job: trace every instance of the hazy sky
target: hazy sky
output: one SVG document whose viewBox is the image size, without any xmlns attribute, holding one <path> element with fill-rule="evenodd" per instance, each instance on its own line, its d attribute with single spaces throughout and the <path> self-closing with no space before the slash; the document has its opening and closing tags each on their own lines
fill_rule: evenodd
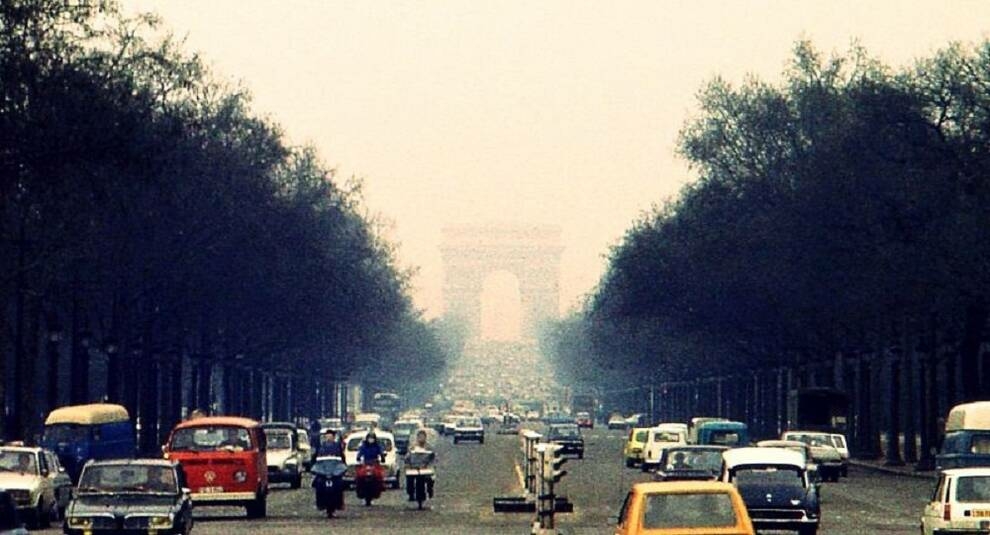
<svg viewBox="0 0 990 535">
<path fill-rule="evenodd" d="M 441 313 L 440 228 L 447 224 L 494 221 L 557 224 L 563 228 L 562 310 L 569 309 L 598 282 L 608 249 L 642 211 L 678 190 L 692 175 L 673 151 L 677 133 L 694 108 L 696 91 L 716 73 L 737 82 L 747 73 L 777 80 L 796 40 L 806 36 L 824 51 L 845 50 L 854 38 L 887 63 L 904 64 L 953 40 L 976 41 L 989 37 L 990 1 L 703 1 L 581 2 L 572 0 L 369 2 L 258 0 L 124 0 L 129 9 L 154 11 L 221 75 L 241 82 L 254 94 L 255 110 L 280 122 L 292 142 L 315 144 L 325 161 L 344 175 L 365 177 L 368 206 L 396 223 L 391 236 L 401 243 L 401 262 L 421 269 L 415 281 L 417 303 L 432 315 Z"/>
</svg>

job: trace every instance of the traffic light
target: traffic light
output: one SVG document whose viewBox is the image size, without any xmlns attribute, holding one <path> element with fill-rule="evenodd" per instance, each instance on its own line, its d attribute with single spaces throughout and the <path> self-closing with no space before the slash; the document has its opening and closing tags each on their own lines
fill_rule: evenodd
<svg viewBox="0 0 990 535">
<path fill-rule="evenodd" d="M 558 483 L 567 473 L 567 470 L 561 470 L 561 466 L 567 462 L 567 458 L 563 456 L 563 446 L 556 444 L 546 444 L 543 456 L 543 466 L 542 475 L 544 480 L 552 484 Z"/>
</svg>

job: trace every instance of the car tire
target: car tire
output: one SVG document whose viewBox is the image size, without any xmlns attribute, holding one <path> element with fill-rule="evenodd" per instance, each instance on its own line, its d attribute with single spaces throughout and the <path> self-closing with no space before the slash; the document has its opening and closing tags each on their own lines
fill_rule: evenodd
<svg viewBox="0 0 990 535">
<path fill-rule="evenodd" d="M 297 489 L 301 488 L 302 480 L 302 475 L 298 473 L 290 483 L 290 487 L 293 489 Z"/>
<path fill-rule="evenodd" d="M 806 526 L 799 529 L 799 535 L 817 535 L 818 531 L 818 525 L 814 525 L 812 526 Z"/>
<path fill-rule="evenodd" d="M 625 464 L 627 468 L 632 468 L 635 466 L 635 462 L 633 459 L 627 458 L 626 457 Z"/>
<path fill-rule="evenodd" d="M 36 514 L 37 515 L 36 526 L 41 529 L 46 529 L 50 527 L 51 523 L 52 510 L 50 508 L 47 512 L 39 503 Z"/>
<path fill-rule="evenodd" d="M 457 444 L 459 443 L 459 439 L 456 437 L 454 437 L 453 442 L 453 444 Z"/>
<path fill-rule="evenodd" d="M 246 506 L 247 518 L 254 519 L 265 518 L 267 514 L 267 502 L 266 495 L 260 494 L 257 498 Z"/>
</svg>

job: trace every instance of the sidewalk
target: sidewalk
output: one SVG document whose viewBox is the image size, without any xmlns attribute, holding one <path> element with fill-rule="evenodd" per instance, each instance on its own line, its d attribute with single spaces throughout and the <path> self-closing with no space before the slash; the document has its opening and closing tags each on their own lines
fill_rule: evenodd
<svg viewBox="0 0 990 535">
<path fill-rule="evenodd" d="M 933 480 L 937 478 L 937 472 L 933 470 L 927 471 L 917 471 L 913 463 L 907 463 L 902 466 L 886 466 L 884 459 L 872 460 L 850 459 L 849 464 L 856 467 L 872 471 L 893 475 L 923 479 Z"/>
</svg>

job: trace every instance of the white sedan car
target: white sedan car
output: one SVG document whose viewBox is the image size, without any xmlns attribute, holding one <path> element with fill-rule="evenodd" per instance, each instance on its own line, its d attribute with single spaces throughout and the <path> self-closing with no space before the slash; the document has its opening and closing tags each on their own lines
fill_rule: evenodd
<svg viewBox="0 0 990 535">
<path fill-rule="evenodd" d="M 53 520 L 59 519 L 61 507 L 56 492 L 55 476 L 64 475 L 55 467 L 48 467 L 52 456 L 40 448 L 7 446 L 0 448 L 0 488 L 4 489 L 13 499 L 21 517 L 32 528 L 47 528 Z"/>
<path fill-rule="evenodd" d="M 921 519 L 921 530 L 923 535 L 932 535 L 936 533 L 990 533 L 990 468 L 960 468 L 947 470 L 941 473 L 934 495 L 924 510 Z"/>
</svg>

